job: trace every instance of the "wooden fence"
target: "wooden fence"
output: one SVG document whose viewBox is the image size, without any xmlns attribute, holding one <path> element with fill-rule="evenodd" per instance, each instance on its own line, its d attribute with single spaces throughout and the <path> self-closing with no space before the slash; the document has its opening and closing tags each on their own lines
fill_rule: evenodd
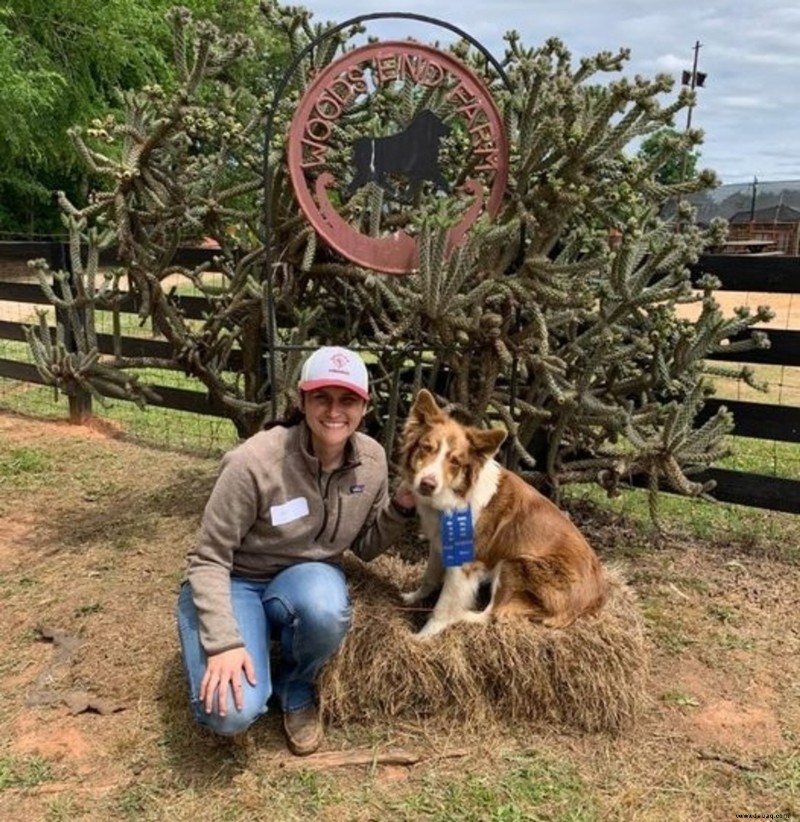
<svg viewBox="0 0 800 822">
<path fill-rule="evenodd" d="M 38 283 L 16 282 L 5 272 L 25 266 L 28 260 L 44 258 L 53 270 L 68 270 L 69 264 L 68 246 L 61 242 L 0 242 L 0 301 L 28 304 L 32 307 L 51 305 Z M 162 398 L 160 405 L 166 408 L 213 416 L 221 416 L 218 410 L 212 408 L 204 392 L 157 385 L 155 389 Z M 172 358 L 171 346 L 162 340 L 123 336 L 121 343 L 121 355 L 129 357 Z M 33 364 L 0 358 L 0 377 L 40 384 L 44 382 Z M 218 251 L 212 249 L 186 248 L 179 251 L 175 259 L 176 265 L 192 267 L 211 260 Z M 179 300 L 183 315 L 190 319 L 202 319 L 204 311 L 209 310 L 205 297 L 181 296 Z M 0 340 L 25 341 L 23 323 L 0 320 Z M 103 354 L 114 354 L 113 334 L 97 333 L 98 350 Z M 69 398 L 71 415 L 79 414 L 90 400 L 86 397 Z M 138 307 L 131 297 L 127 302 L 123 301 L 120 306 L 121 313 L 137 313 Z M 237 352 L 233 352 L 230 361 L 233 368 L 238 367 Z"/>
<path fill-rule="evenodd" d="M 750 255 L 706 255 L 693 269 L 693 280 L 708 272 L 719 278 L 725 291 L 800 294 L 800 258 Z M 714 495 L 718 500 L 800 514 L 800 480 L 761 475 L 712 467 L 697 478 L 713 478 L 718 482 Z M 784 442 L 800 443 L 800 407 L 713 399 L 706 403 L 700 421 L 707 419 L 722 405 L 728 406 L 735 416 L 735 435 Z M 51 305 L 38 284 L 12 281 L 6 273 L 11 266 L 24 266 L 27 260 L 44 257 L 55 270 L 67 268 L 68 250 L 62 242 L 19 243 L 0 243 L 0 300 L 31 305 Z M 762 350 L 715 355 L 713 359 L 800 367 L 800 330 L 769 330 L 771 348 Z M 163 407 L 219 417 L 203 392 L 163 386 L 153 386 L 161 397 Z M 170 357 L 170 346 L 161 340 L 126 337 L 122 341 L 122 355 L 138 357 Z M 0 377 L 34 383 L 44 382 L 35 367 L 30 363 L 0 358 Z M 179 265 L 193 266 L 212 258 L 215 252 L 207 249 L 182 249 L 176 261 Z M 207 305 L 203 297 L 180 297 L 180 307 L 186 318 L 201 318 Z M 22 323 L 0 320 L 0 339 L 25 341 Z M 113 335 L 98 333 L 98 347 L 101 353 L 114 354 Z M 137 309 L 132 300 L 121 309 L 132 313 Z"/>
</svg>

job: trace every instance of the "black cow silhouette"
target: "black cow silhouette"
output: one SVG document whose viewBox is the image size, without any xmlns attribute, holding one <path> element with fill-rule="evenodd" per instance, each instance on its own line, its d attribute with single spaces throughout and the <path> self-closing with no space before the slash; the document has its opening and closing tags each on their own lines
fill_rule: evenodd
<svg viewBox="0 0 800 822">
<path fill-rule="evenodd" d="M 353 142 L 352 161 L 356 171 L 355 176 L 348 188 L 348 196 L 369 182 L 374 182 L 388 191 L 387 177 L 393 175 L 404 176 L 411 185 L 418 186 L 427 181 L 434 183 L 437 188 L 448 191 L 449 187 L 440 170 L 438 160 L 441 139 L 451 131 L 435 113 L 425 109 L 416 116 L 405 130 L 399 133 L 383 137 L 359 137 Z"/>
</svg>

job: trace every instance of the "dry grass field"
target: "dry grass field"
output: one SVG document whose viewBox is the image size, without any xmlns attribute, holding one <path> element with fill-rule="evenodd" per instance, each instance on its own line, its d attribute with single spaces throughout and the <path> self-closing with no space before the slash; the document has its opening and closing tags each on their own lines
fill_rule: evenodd
<svg viewBox="0 0 800 822">
<path fill-rule="evenodd" d="M 216 470 L 217 460 L 148 448 L 125 439 L 108 423 L 86 428 L 0 412 L 0 591 L 3 627 L 0 644 L 0 819 L 21 822 L 44 820 L 274 820 L 518 822 L 522 820 L 720 822 L 757 814 L 800 820 L 800 629 L 800 518 L 728 508 L 723 526 L 706 526 L 715 509 L 709 503 L 686 504 L 659 535 L 647 524 L 589 503 L 575 504 L 571 511 L 604 560 L 620 568 L 635 595 L 645 632 L 644 696 L 634 723 L 613 733 L 584 731 L 545 721 L 507 721 L 502 717 L 368 717 L 329 725 L 322 753 L 303 760 L 286 753 L 276 717 L 270 714 L 241 741 L 216 740 L 195 729 L 189 719 L 172 612 L 184 561 Z"/>
<path fill-rule="evenodd" d="M 732 379 L 715 379 L 717 395 L 723 398 L 786 405 L 800 405 L 800 367 L 759 365 L 753 367 L 757 381 L 768 385 L 765 392 L 755 390 L 743 383 Z M 759 328 L 778 330 L 800 330 L 800 294 L 779 294 L 748 292 L 730 292 L 720 291 L 715 293 L 715 297 L 726 317 L 732 316 L 735 308 L 746 307 L 754 311 L 760 306 L 767 305 L 772 309 L 775 315 L 771 321 L 759 326 Z M 700 310 L 697 304 L 678 306 L 678 315 L 694 319 Z"/>
</svg>

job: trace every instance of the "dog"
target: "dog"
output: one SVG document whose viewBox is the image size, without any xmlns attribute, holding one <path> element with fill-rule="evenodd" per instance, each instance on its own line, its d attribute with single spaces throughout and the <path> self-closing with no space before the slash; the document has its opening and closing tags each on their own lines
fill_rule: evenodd
<svg viewBox="0 0 800 822">
<path fill-rule="evenodd" d="M 416 637 L 431 637 L 456 622 L 483 623 L 510 617 L 526 617 L 550 628 L 565 628 L 581 617 L 599 612 L 607 596 L 607 583 L 599 558 L 575 525 L 551 502 L 520 477 L 500 465 L 494 458 L 507 433 L 500 429 L 478 429 L 460 423 L 438 406 L 432 394 L 424 389 L 417 394 L 403 429 L 399 458 L 402 478 L 413 492 L 422 530 L 430 546 L 427 565 L 419 588 L 401 596 L 406 604 L 420 603 L 444 584 L 431 616 Z M 444 567 L 440 514 L 470 508 L 474 541 L 474 559 L 452 567 Z M 482 610 L 476 610 L 480 588 L 489 582 L 491 594 L 489 604 Z"/>
</svg>

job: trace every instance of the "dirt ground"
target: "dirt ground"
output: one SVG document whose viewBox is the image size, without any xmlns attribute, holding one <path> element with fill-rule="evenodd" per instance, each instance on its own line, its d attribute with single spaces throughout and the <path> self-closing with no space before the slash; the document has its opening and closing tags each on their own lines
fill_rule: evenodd
<svg viewBox="0 0 800 822">
<path fill-rule="evenodd" d="M 299 795 L 312 789 L 299 775 L 281 786 L 285 812 L 269 812 L 261 803 L 277 788 L 263 774 L 295 773 L 296 763 L 285 751 L 277 722 L 271 715 L 238 749 L 207 738 L 190 726 L 173 622 L 173 608 L 185 558 L 216 471 L 216 461 L 149 449 L 125 440 L 109 426 L 78 427 L 0 413 L 0 593 L 2 604 L 0 668 L 0 818 L 5 820 L 74 819 L 240 819 L 221 810 L 235 798 L 239 810 L 253 807 L 252 819 L 302 819 Z M 600 508 L 581 506 L 572 512 L 605 561 L 621 564 L 643 610 L 650 658 L 646 699 L 636 725 L 617 736 L 581 735 L 562 728 L 532 727 L 448 728 L 429 721 L 328 729 L 324 752 L 373 751 L 372 765 L 326 769 L 324 762 L 304 766 L 325 771 L 337 798 L 318 799 L 313 819 L 428 819 L 411 800 L 434 777 L 441 781 L 501 770 L 517 758 L 534 754 L 569 763 L 593 811 L 582 814 L 564 809 L 534 813 L 436 816 L 455 819 L 733 820 L 744 814 L 774 814 L 773 818 L 800 819 L 800 621 L 800 518 L 785 517 L 770 539 L 740 531 L 701 539 L 673 524 L 663 536 Z M 419 758 L 418 764 L 383 763 L 381 754 L 399 747 Z"/>
</svg>

